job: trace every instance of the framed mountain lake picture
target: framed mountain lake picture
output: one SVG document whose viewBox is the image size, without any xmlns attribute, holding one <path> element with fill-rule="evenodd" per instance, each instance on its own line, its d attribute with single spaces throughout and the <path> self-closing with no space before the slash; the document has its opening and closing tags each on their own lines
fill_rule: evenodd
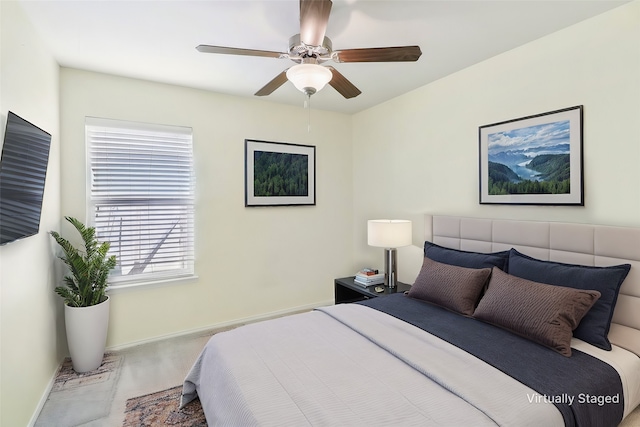
<svg viewBox="0 0 640 427">
<path fill-rule="evenodd" d="M 479 127 L 480 192 L 479 203 L 484 204 L 559 205 L 584 205 L 583 188 L 583 155 L 582 151 L 583 139 L 583 106 L 577 106 Z"/>
<path fill-rule="evenodd" d="M 245 144 L 245 206 L 280 206 L 303 205 L 315 205 L 315 146 L 263 141 L 246 139 Z"/>
</svg>

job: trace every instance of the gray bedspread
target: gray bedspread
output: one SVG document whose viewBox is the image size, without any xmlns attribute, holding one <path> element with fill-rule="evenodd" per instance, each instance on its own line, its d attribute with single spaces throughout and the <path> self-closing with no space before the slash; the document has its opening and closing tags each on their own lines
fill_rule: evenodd
<svg viewBox="0 0 640 427">
<path fill-rule="evenodd" d="M 453 426 L 563 426 L 563 418 L 554 405 L 538 400 L 534 391 L 496 369 L 452 345 L 414 326 L 374 309 L 356 304 L 341 304 L 305 313 L 249 325 L 212 336 L 184 381 L 181 407 L 198 396 L 201 401 L 209 426 L 284 426 L 376 426 L 380 425 Z"/>
<path fill-rule="evenodd" d="M 625 399 L 621 379 L 616 369 L 603 361 L 573 348 L 572 357 L 565 357 L 548 348 L 504 330 L 469 317 L 461 316 L 434 305 L 399 294 L 378 298 L 359 303 L 384 312 L 420 328 L 456 346 L 486 362 L 552 400 L 563 416 L 565 427 L 603 427 L 618 426 L 623 416 Z M 605 398 L 611 398 L 611 402 L 606 402 Z M 591 396 L 595 401 L 590 400 L 587 396 Z"/>
</svg>

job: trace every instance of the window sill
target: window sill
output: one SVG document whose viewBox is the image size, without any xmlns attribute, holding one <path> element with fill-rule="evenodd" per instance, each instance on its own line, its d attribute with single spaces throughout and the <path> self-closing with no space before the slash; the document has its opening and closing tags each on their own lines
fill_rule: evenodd
<svg viewBox="0 0 640 427">
<path fill-rule="evenodd" d="M 198 275 L 189 275 L 187 276 L 183 276 L 171 278 L 161 279 L 116 285 L 111 285 L 106 289 L 106 293 L 110 295 L 122 293 L 129 291 L 147 289 L 161 288 L 162 287 L 191 282 L 194 282 L 198 280 Z"/>
</svg>

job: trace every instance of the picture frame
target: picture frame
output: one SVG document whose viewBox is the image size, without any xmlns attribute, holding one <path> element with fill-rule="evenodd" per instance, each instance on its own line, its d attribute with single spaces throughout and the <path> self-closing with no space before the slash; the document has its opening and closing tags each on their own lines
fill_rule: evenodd
<svg viewBox="0 0 640 427">
<path fill-rule="evenodd" d="M 479 127 L 479 204 L 550 205 L 573 205 L 584 206 L 583 151 L 583 105 L 567 108 L 482 126 Z"/>
<path fill-rule="evenodd" d="M 315 146 L 245 139 L 245 207 L 266 206 L 316 205 L 315 178 Z"/>
</svg>

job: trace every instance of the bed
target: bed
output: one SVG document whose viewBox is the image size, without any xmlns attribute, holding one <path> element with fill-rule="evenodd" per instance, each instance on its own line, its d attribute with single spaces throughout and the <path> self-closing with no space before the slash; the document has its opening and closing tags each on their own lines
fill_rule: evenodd
<svg viewBox="0 0 640 427">
<path fill-rule="evenodd" d="M 424 263 L 409 293 L 320 308 L 308 312 L 248 325 L 212 336 L 184 381 L 181 407 L 199 396 L 209 425 L 328 425 L 541 426 L 616 426 L 640 404 L 640 229 L 568 223 L 503 220 L 426 215 Z"/>
</svg>

